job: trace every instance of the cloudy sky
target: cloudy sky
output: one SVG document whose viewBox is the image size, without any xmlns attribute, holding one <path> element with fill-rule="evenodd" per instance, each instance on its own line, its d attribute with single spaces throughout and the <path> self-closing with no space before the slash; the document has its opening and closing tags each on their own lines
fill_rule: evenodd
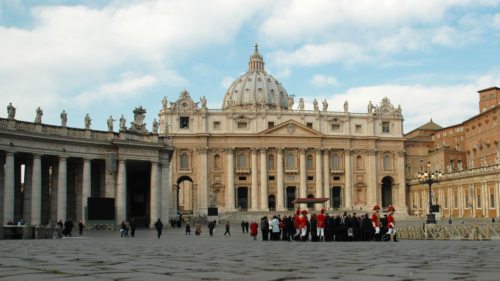
<svg viewBox="0 0 500 281">
<path fill-rule="evenodd" d="M 93 129 L 106 129 L 106 119 L 111 115 L 117 119 L 122 113 L 131 122 L 134 107 L 141 105 L 148 110 L 146 122 L 150 125 L 160 109 L 163 95 L 172 102 L 185 88 L 195 100 L 206 95 L 209 108 L 219 109 L 226 90 L 231 82 L 246 71 L 248 60 L 256 41 L 266 63 L 266 70 L 278 79 L 289 93 L 306 99 L 306 109 L 312 108 L 312 99 L 328 99 L 331 110 L 341 111 L 344 100 L 348 100 L 351 112 L 365 112 L 369 100 L 378 104 L 385 95 L 396 105 L 402 104 L 406 133 L 431 119 L 443 126 L 455 124 L 478 113 L 478 90 L 500 85 L 500 0 L 443 0 L 437 1 L 415 0 L 307 0 L 246 1 L 226 0 L 197 1 L 191 0 L 152 1 L 58 0 L 0 0 L 0 94 L 1 100 L 0 117 L 7 117 L 6 106 L 11 101 L 17 109 L 17 119 L 33 122 L 37 105 L 44 110 L 43 123 L 60 124 L 59 114 L 64 108 L 68 113 L 68 126 L 83 127 L 85 113 L 91 114 Z"/>
</svg>

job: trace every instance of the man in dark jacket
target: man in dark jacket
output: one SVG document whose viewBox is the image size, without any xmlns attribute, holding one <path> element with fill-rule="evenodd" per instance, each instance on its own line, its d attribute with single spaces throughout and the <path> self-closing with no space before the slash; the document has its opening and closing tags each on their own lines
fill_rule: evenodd
<svg viewBox="0 0 500 281">
<path fill-rule="evenodd" d="M 263 241 L 268 241 L 269 226 L 269 222 L 267 217 L 265 216 L 261 218 L 261 227 L 262 237 Z"/>
<path fill-rule="evenodd" d="M 155 227 L 157 231 L 157 234 L 159 240 L 160 238 L 162 233 L 163 225 L 163 224 L 159 218 L 155 224 Z"/>
</svg>

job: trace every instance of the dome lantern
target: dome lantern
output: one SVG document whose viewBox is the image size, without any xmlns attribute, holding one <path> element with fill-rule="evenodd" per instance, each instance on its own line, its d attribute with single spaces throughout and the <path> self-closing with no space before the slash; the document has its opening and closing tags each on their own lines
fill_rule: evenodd
<svg viewBox="0 0 500 281">
<path fill-rule="evenodd" d="M 260 54 L 258 50 L 258 44 L 256 43 L 254 47 L 255 48 L 254 51 L 253 55 L 251 56 L 248 64 L 248 70 L 249 72 L 254 71 L 259 71 L 264 72 L 264 63 L 263 58 Z"/>
</svg>

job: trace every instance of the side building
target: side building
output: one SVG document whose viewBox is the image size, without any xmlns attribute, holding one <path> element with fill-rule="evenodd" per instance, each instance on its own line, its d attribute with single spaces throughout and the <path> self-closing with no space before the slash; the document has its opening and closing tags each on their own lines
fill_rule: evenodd
<svg viewBox="0 0 500 281">
<path fill-rule="evenodd" d="M 169 139 L 156 133 L 149 133 L 142 122 L 145 110 L 141 108 L 136 109 L 134 121 L 129 128 L 125 127 L 125 121 L 122 116 L 119 132 L 113 132 L 112 118 L 107 131 L 90 130 L 90 119 L 87 115 L 85 129 L 66 127 L 66 120 L 62 120 L 62 126 L 41 124 L 41 113 L 34 122 L 26 122 L 15 119 L 13 106 L 9 105 L 9 118 L 0 118 L 0 165 L 4 168 L 0 170 L 0 222 L 2 226 L 22 221 L 31 225 L 45 225 L 61 220 L 70 220 L 88 222 L 89 214 L 105 212 L 99 200 L 92 210 L 88 204 L 88 199 L 110 198 L 111 206 L 107 206 L 110 215 L 115 215 L 115 223 L 119 224 L 126 219 L 134 218 L 139 226 L 148 226 L 158 219 L 168 220 L 169 216 L 169 169 L 170 158 L 173 153 L 173 148 Z"/>
<path fill-rule="evenodd" d="M 497 86 L 479 91 L 479 105 L 480 113 L 459 124 L 448 127 L 442 128 L 435 124 L 431 126 L 427 124 L 405 135 L 407 139 L 406 145 L 406 153 L 407 182 L 410 190 L 409 202 L 410 212 L 415 215 L 425 215 L 428 211 L 429 192 L 427 184 L 420 184 L 416 178 L 417 173 L 425 169 L 427 162 L 431 163 L 431 170 L 439 170 L 443 174 L 441 181 L 432 185 L 432 203 L 440 205 L 440 213 L 442 217 L 500 217 L 500 201 L 500 125 L 498 119 L 500 115 L 500 90 Z"/>
<path fill-rule="evenodd" d="M 329 110 L 327 101 L 313 101 L 313 110 L 304 110 L 304 99 L 300 98 L 298 104 L 277 80 L 264 70 L 264 61 L 256 46 L 249 60 L 247 72 L 233 82 L 225 94 L 221 108 L 208 110 L 205 97 L 201 97 L 199 102 L 193 100 L 188 91 L 183 91 L 177 99 L 168 104 L 164 97 L 163 108 L 160 112 L 160 134 L 170 136 L 175 150 L 172 160 L 171 179 L 172 204 L 180 213 L 207 214 L 208 207 L 217 207 L 220 212 L 227 213 L 238 211 L 258 212 L 291 210 L 295 207 L 292 202 L 297 198 L 328 198 L 326 203 L 300 207 L 317 209 L 369 211 L 377 203 L 387 208 L 391 203 L 399 213 L 407 213 L 405 182 L 403 119 L 401 107 L 394 107 L 386 97 L 377 106 L 369 102 L 367 113 L 350 113 L 347 100 L 339 112 Z"/>
</svg>

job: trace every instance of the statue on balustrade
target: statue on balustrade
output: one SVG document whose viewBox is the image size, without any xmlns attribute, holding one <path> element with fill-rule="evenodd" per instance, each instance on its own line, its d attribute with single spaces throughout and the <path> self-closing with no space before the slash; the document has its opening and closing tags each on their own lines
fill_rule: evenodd
<svg viewBox="0 0 500 281">
<path fill-rule="evenodd" d="M 152 130 L 154 134 L 158 134 L 158 130 L 159 124 L 155 118 L 152 124 Z"/>
<path fill-rule="evenodd" d="M 9 103 L 8 107 L 7 105 L 8 119 L 12 119 L 12 121 L 15 117 L 16 109 L 12 104 L 13 103 Z"/>
<path fill-rule="evenodd" d="M 119 120 L 120 124 L 120 130 L 126 130 L 126 120 L 123 115 L 124 114 L 122 114 Z"/>
<path fill-rule="evenodd" d="M 62 127 L 66 127 L 67 123 L 67 112 L 66 114 L 65 110 L 63 110 L 60 115 L 61 121 L 61 125 Z"/>
<path fill-rule="evenodd" d="M 347 99 L 344 103 L 343 108 L 344 106 L 344 112 L 348 112 L 348 102 Z"/>
<path fill-rule="evenodd" d="M 317 112 L 319 111 L 319 107 L 318 102 L 316 99 L 314 99 L 313 104 L 314 111 L 318 111 Z"/>
<path fill-rule="evenodd" d="M 323 112 L 327 112 L 328 107 L 328 103 L 326 99 L 324 99 L 322 103 L 323 105 Z"/>
<path fill-rule="evenodd" d="M 305 110 L 304 109 L 304 102 L 303 98 L 300 98 L 299 100 L 299 104 L 298 109 L 301 111 Z"/>
<path fill-rule="evenodd" d="M 91 123 L 91 119 L 88 112 L 85 117 L 85 129 L 90 129 Z"/>
<path fill-rule="evenodd" d="M 34 122 L 34 123 L 39 124 L 41 124 L 43 113 L 43 111 L 39 106 L 36 110 L 36 116 Z"/>
<path fill-rule="evenodd" d="M 107 120 L 108 131 L 111 132 L 113 132 L 114 122 L 115 121 L 117 120 L 113 119 L 114 118 L 110 115 L 108 119 Z"/>
</svg>

